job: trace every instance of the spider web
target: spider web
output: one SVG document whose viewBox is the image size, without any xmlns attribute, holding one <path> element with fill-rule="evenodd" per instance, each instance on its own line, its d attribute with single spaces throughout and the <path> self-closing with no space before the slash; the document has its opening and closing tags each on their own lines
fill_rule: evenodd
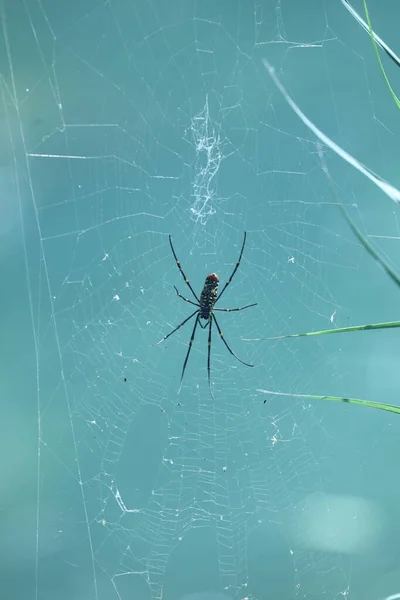
<svg viewBox="0 0 400 600">
<path fill-rule="evenodd" d="M 394 175 L 395 127 L 388 101 L 378 96 L 379 76 L 365 58 L 369 41 L 338 3 L 309 2 L 300 9 L 297 2 L 127 2 L 123 0 L 58 4 L 43 0 L 25 0 L 3 3 L 1 69 L 4 215 L 2 231 L 9 257 L 21 246 L 20 273 L 24 272 L 24 355 L 9 358 L 24 414 L 14 424 L 18 443 L 37 421 L 30 449 L 8 454 L 16 483 L 4 500 L 14 532 L 6 535 L 7 555 L 14 566 L 3 573 L 6 597 L 91 600 L 164 599 L 219 600 L 230 599 L 367 597 L 370 589 L 366 566 L 375 580 L 388 565 L 372 568 L 372 558 L 381 531 L 380 498 L 366 492 L 372 451 L 387 451 L 392 415 L 378 417 L 280 398 L 264 402 L 260 389 L 375 397 L 389 402 L 394 384 L 380 380 L 372 342 L 358 336 L 309 342 L 249 343 L 240 338 L 278 335 L 371 320 L 382 293 L 392 296 L 392 288 L 368 261 L 345 226 L 324 179 L 317 144 L 274 90 L 261 62 L 266 55 L 304 110 L 343 146 L 390 180 Z M 206 273 L 215 272 L 226 282 L 238 257 L 244 229 L 249 233 L 241 265 L 220 306 L 233 308 L 257 301 L 257 307 L 218 317 L 223 333 L 236 354 L 256 366 L 250 370 L 233 359 L 214 332 L 211 363 L 214 403 L 207 387 L 207 336 L 198 330 L 179 396 L 179 379 L 191 332 L 188 324 L 157 348 L 154 344 L 191 313 L 172 288 L 190 298 L 170 252 L 168 233 L 192 287 L 200 294 Z M 327 155 L 344 201 L 387 258 L 394 260 L 399 227 L 391 205 L 385 204 L 378 214 L 369 184 Z M 380 320 L 396 305 L 378 306 Z M 372 546 L 365 563 L 354 556 Z M 364 441 L 363 448 L 353 440 L 356 427 Z M 346 85 L 356 90 L 354 100 L 342 91 Z M 22 567 L 28 575 L 24 584 L 17 575 Z M 374 339 L 394 341 L 387 331 Z M 376 276 L 378 292 L 366 286 Z M 16 492 L 26 480 L 24 498 Z"/>
</svg>

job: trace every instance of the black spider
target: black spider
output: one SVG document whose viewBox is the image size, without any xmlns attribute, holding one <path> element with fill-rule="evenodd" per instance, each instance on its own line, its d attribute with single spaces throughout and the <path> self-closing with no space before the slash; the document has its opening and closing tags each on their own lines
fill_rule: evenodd
<svg viewBox="0 0 400 600">
<path fill-rule="evenodd" d="M 215 305 L 219 300 L 229 284 L 230 284 L 240 264 L 246 240 L 246 232 L 245 232 L 242 246 L 238 260 L 232 273 L 219 294 L 218 295 L 219 276 L 215 273 L 209 274 L 206 278 L 204 286 L 199 299 L 185 275 L 173 247 L 171 235 L 169 235 L 169 243 L 178 268 L 194 297 L 197 303 L 184 297 L 179 293 L 178 289 L 174 286 L 177 295 L 186 302 L 198 307 L 192 314 L 183 321 L 168 334 L 161 339 L 156 345 L 160 344 L 196 315 L 195 321 L 181 375 L 181 384 L 187 364 L 194 339 L 197 325 L 204 329 L 209 326 L 208 341 L 208 360 L 207 364 L 209 388 L 212 396 L 210 370 L 210 359 L 212 328 L 213 320 L 223 342 L 231 354 L 239 361 L 243 364 L 250 367 L 254 366 L 243 361 L 234 353 L 224 338 L 223 334 L 213 311 L 228 312 L 240 311 L 258 305 L 256 303 L 237 308 L 215 308 Z M 201 318 L 207 322 L 203 326 L 201 322 Z"/>
</svg>

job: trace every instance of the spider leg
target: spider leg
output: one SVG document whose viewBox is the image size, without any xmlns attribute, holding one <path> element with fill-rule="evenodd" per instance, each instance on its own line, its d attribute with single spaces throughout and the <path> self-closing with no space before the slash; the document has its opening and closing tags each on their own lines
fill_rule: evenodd
<svg viewBox="0 0 400 600">
<path fill-rule="evenodd" d="M 187 352 L 183 366 L 181 377 L 181 382 L 182 382 L 185 371 L 189 357 L 194 340 L 195 334 L 196 329 L 199 322 L 199 316 L 197 316 L 195 322 L 189 342 L 189 346 Z"/>
<path fill-rule="evenodd" d="M 254 365 L 245 362 L 238 357 L 232 350 L 226 341 L 224 337 L 215 315 L 212 315 L 213 318 L 215 322 L 217 329 L 222 340 L 225 345 L 230 353 L 240 362 L 245 365 L 250 367 L 254 367 Z"/>
<path fill-rule="evenodd" d="M 208 345 L 208 356 L 207 361 L 208 381 L 211 398 L 215 401 L 215 399 L 212 391 L 211 382 L 210 366 L 211 354 L 212 331 L 212 318 L 210 318 L 209 320 L 209 324 Z"/>
<path fill-rule="evenodd" d="M 257 305 L 257 303 L 255 303 L 253 304 L 248 305 L 238 308 L 213 308 L 213 310 L 218 311 L 227 312 L 231 312 L 240 311 L 250 307 L 253 307 Z"/>
<path fill-rule="evenodd" d="M 215 303 L 219 301 L 220 298 L 228 286 L 231 282 L 240 264 L 243 253 L 246 240 L 247 234 L 248 233 L 244 232 L 244 237 L 239 257 L 234 269 L 231 275 L 218 295 L 217 299 Z"/>
<path fill-rule="evenodd" d="M 168 338 L 174 333 L 187 322 L 197 313 L 200 311 L 196 310 L 187 318 L 183 321 L 169 333 L 165 336 L 158 342 L 155 345 L 154 343 L 155 346 L 158 345 Z"/>
<path fill-rule="evenodd" d="M 178 268 L 181 273 L 183 278 L 185 282 L 188 286 L 196 300 L 200 305 L 200 301 L 193 289 L 183 270 L 175 252 L 172 242 L 172 238 L 170 234 L 169 236 L 169 241 L 172 252 L 176 262 Z"/>
<path fill-rule="evenodd" d="M 200 305 L 186 298 L 180 294 L 176 286 L 174 285 L 175 290 L 178 296 L 186 302 L 190 303 L 191 304 L 199 307 Z"/>
</svg>

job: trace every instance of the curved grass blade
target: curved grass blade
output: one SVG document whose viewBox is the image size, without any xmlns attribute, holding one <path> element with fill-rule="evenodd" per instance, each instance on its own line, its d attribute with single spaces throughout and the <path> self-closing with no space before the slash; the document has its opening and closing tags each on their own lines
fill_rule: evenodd
<svg viewBox="0 0 400 600">
<path fill-rule="evenodd" d="M 400 278 L 394 270 L 390 266 L 374 249 L 368 240 L 361 232 L 348 214 L 341 201 L 337 193 L 335 185 L 330 174 L 321 149 L 319 149 L 319 152 L 321 160 L 321 165 L 327 179 L 328 184 L 344 217 L 352 231 L 364 248 L 370 255 L 383 269 L 392 281 L 400 288 Z"/>
<path fill-rule="evenodd" d="M 352 398 L 329 396 L 310 395 L 306 394 L 287 393 L 270 391 L 270 390 L 259 389 L 256 391 L 266 394 L 279 396 L 292 397 L 313 400 L 322 400 L 338 402 L 349 404 L 355 404 L 373 408 L 397 414 L 400 414 L 400 406 L 391 405 L 378 402 Z"/>
<path fill-rule="evenodd" d="M 400 288 L 400 278 L 384 259 L 379 256 L 379 255 L 373 248 L 367 239 L 363 235 L 354 223 L 347 213 L 345 209 L 341 203 L 339 206 L 343 214 L 343 215 L 354 234 L 366 250 L 383 269 L 396 285 Z"/>
<path fill-rule="evenodd" d="M 345 333 L 359 331 L 375 330 L 379 329 L 400 328 L 400 321 L 393 321 L 391 322 L 387 322 L 365 325 L 352 326 L 340 328 L 317 331 L 302 333 L 289 334 L 285 335 L 269 337 L 251 338 L 240 338 L 244 341 L 251 341 L 272 340 L 301 337 L 332 334 L 337 333 Z"/>
<path fill-rule="evenodd" d="M 364 8 L 368 24 L 369 30 L 370 35 L 377 60 L 382 74 L 386 84 L 398 108 L 400 109 L 400 102 L 392 88 L 392 87 L 387 76 L 380 57 L 375 37 L 374 33 L 372 29 L 371 23 L 367 6 L 366 0 L 364 0 Z"/>
<path fill-rule="evenodd" d="M 334 151 L 338 155 L 363 174 L 379 187 L 382 191 L 396 203 L 400 203 L 400 190 L 375 175 L 329 138 L 310 121 L 288 94 L 286 90 L 279 80 L 275 73 L 275 69 L 264 58 L 263 63 L 269 75 L 289 105 L 307 127 L 315 134 L 318 139 Z M 348 215 L 338 197 L 334 186 L 326 166 L 323 163 L 323 167 L 331 187 L 335 195 L 338 200 L 338 204 L 345 218 L 353 232 L 367 251 L 382 267 L 391 279 L 400 287 L 400 279 L 390 266 L 377 254 L 368 241 L 361 233 Z"/>
<path fill-rule="evenodd" d="M 336 333 L 345 333 L 359 331 L 396 328 L 400 327 L 400 321 L 392 321 L 373 324 L 353 326 L 312 332 L 289 334 L 281 336 L 254 338 L 241 338 L 245 341 L 252 341 L 271 340 L 310 336 L 331 334 Z M 352 230 L 354 234 L 366 250 L 383 269 L 396 285 L 400 288 L 400 278 L 396 273 L 379 255 L 359 230 L 347 213 L 338 199 L 338 205 L 342 212 L 344 217 Z M 325 165 L 324 170 L 328 178 L 328 181 L 336 197 L 337 197 L 335 188 Z"/>
<path fill-rule="evenodd" d="M 348 0 L 341 0 L 345 7 L 355 19 L 371 37 L 376 43 L 391 59 L 399 68 L 400 66 L 400 59 L 390 47 L 372 30 L 371 24 L 369 18 L 368 9 L 366 9 L 366 3 L 364 0 L 364 7 L 368 21 L 368 23 L 365 22 L 352 6 Z"/>
<path fill-rule="evenodd" d="M 391 199 L 395 202 L 400 204 L 400 190 L 380 177 L 375 175 L 371 170 L 362 164 L 354 157 L 338 145 L 311 122 L 292 99 L 276 75 L 275 70 L 266 59 L 263 59 L 263 63 L 274 84 L 281 93 L 289 105 L 301 120 L 314 134 L 319 140 L 349 164 L 361 173 L 371 181 Z"/>
<path fill-rule="evenodd" d="M 370 18 L 366 0 L 363 0 L 365 14 L 366 16 L 367 22 L 364 21 L 347 0 L 342 0 L 342 3 L 350 13 L 370 36 L 381 73 L 390 92 L 398 108 L 400 108 L 400 102 L 392 88 L 382 63 L 379 53 L 378 46 L 387 54 L 398 67 L 400 67 L 400 59 L 388 45 L 373 31 Z"/>
<path fill-rule="evenodd" d="M 381 258 L 364 235 L 360 231 L 348 214 L 341 201 L 337 193 L 335 185 L 330 174 L 321 149 L 319 149 L 319 152 L 321 160 L 321 165 L 327 179 L 328 184 L 344 217 L 352 231 L 364 248 L 370 255 L 383 269 L 392 281 L 400 288 L 400 278 L 397 274 L 383 258 Z"/>
<path fill-rule="evenodd" d="M 311 332 L 290 334 L 280 336 L 253 338 L 242 338 L 243 341 L 252 341 L 271 340 L 310 336 L 331 334 L 336 333 L 345 333 L 359 331 L 396 328 L 400 327 L 400 321 L 393 321 L 389 322 L 385 322 L 372 324 L 353 326 Z M 343 206 L 337 197 L 339 209 L 340 207 L 343 215 L 354 234 L 363 246 L 372 257 L 383 269 L 396 285 L 400 288 L 400 278 L 396 273 L 379 255 L 373 248 L 369 242 L 359 230 L 347 213 Z M 335 188 L 325 165 L 323 167 L 328 179 L 329 185 L 331 186 L 333 193 L 337 196 Z"/>
</svg>

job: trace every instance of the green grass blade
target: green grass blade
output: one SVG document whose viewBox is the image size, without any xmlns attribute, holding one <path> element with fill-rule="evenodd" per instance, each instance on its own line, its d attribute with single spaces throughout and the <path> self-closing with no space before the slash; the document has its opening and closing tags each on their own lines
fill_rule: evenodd
<svg viewBox="0 0 400 600">
<path fill-rule="evenodd" d="M 290 334 L 270 337 L 252 338 L 240 338 L 244 341 L 251 341 L 272 340 L 301 337 L 332 334 L 337 333 L 346 333 L 350 332 L 371 330 L 395 328 L 400 328 L 400 321 L 393 321 L 391 322 L 386 322 L 373 324 L 353 326 L 311 332 Z"/>
<path fill-rule="evenodd" d="M 337 195 L 336 189 L 332 180 L 326 164 L 321 155 L 322 164 L 322 168 L 327 178 L 328 183 L 331 189 L 339 207 L 344 217 L 352 231 L 364 248 L 370 255 L 383 269 L 392 281 L 400 288 L 400 278 L 396 273 L 384 259 L 380 257 L 369 242 L 351 219 Z M 290 334 L 281 336 L 254 338 L 241 338 L 245 341 L 252 341 L 271 340 L 331 334 L 381 329 L 397 328 L 400 327 L 400 321 L 392 321 L 373 324 L 354 326 L 311 332 Z"/>
<path fill-rule="evenodd" d="M 324 396 L 290 393 L 276 392 L 268 390 L 259 389 L 256 391 L 266 394 L 279 396 L 292 397 L 313 400 L 322 400 L 338 402 L 349 404 L 355 404 L 373 408 L 397 414 L 400 414 L 400 406 L 391 405 L 378 402 L 352 398 L 329 396 Z"/>
<path fill-rule="evenodd" d="M 372 29 L 369 13 L 366 0 L 364 0 L 364 8 L 368 25 L 370 37 L 372 41 L 373 47 L 378 61 L 379 67 L 383 76 L 387 86 L 398 108 L 400 109 L 400 102 L 392 88 L 382 63 L 379 52 L 377 44 L 375 37 L 376 37 Z"/>
<path fill-rule="evenodd" d="M 397 274 L 384 259 L 379 256 L 367 239 L 360 231 L 348 214 L 341 201 L 337 193 L 335 185 L 330 174 L 324 157 L 321 148 L 319 152 L 321 160 L 321 165 L 327 179 L 328 184 L 344 217 L 352 231 L 364 248 L 370 255 L 383 269 L 396 285 L 400 288 L 400 278 Z"/>
<path fill-rule="evenodd" d="M 396 285 L 400 288 L 400 278 L 392 268 L 379 255 L 373 248 L 369 242 L 359 230 L 347 213 L 337 196 L 336 190 L 332 181 L 329 173 L 325 164 L 323 164 L 323 169 L 328 179 L 328 182 L 338 202 L 338 205 L 344 217 L 352 231 L 364 248 L 383 269 Z M 350 332 L 383 329 L 396 328 L 400 327 L 400 321 L 393 321 L 391 322 L 386 322 L 373 324 L 354 326 L 311 332 L 290 334 L 281 336 L 254 338 L 241 338 L 245 341 L 253 341 L 270 340 L 321 335 L 325 335 L 335 333 L 345 333 Z"/>
<path fill-rule="evenodd" d="M 348 0 L 341 0 L 343 4 L 353 17 L 370 36 L 372 36 L 376 43 L 399 68 L 400 66 L 400 59 L 395 53 L 371 28 L 371 24 L 366 23 L 356 11 L 353 7 Z"/>
<path fill-rule="evenodd" d="M 352 230 L 354 234 L 363 246 L 372 257 L 384 270 L 396 285 L 400 288 L 400 278 L 392 268 L 379 255 L 373 248 L 367 239 L 363 235 L 351 219 L 344 208 L 342 204 L 339 205 L 345 219 Z"/>
<path fill-rule="evenodd" d="M 328 147 L 350 165 L 361 173 L 383 191 L 384 194 L 395 202 L 400 204 L 400 192 L 397 188 L 373 173 L 370 169 L 361 164 L 358 160 L 338 145 L 318 128 L 314 123 L 312 123 L 290 96 L 276 75 L 275 70 L 265 58 L 262 61 L 266 70 L 274 84 L 281 93 L 288 104 L 304 124 L 322 143 Z"/>
</svg>

